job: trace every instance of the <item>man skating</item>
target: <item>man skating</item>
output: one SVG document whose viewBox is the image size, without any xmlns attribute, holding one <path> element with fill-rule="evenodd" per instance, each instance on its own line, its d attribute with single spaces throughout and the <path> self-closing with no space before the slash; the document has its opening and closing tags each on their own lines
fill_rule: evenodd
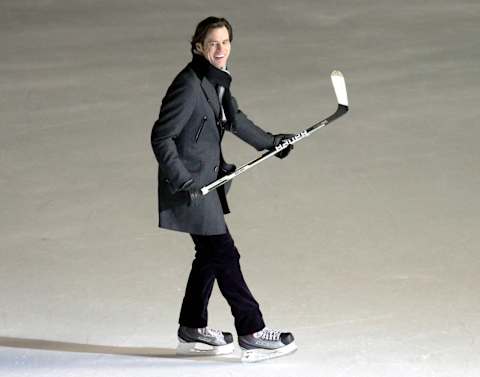
<svg viewBox="0 0 480 377">
<path fill-rule="evenodd" d="M 228 21 L 222 18 L 208 17 L 198 24 L 191 42 L 192 61 L 176 76 L 163 99 L 158 120 L 154 124 L 151 136 L 151 143 L 159 165 L 158 182 L 159 216 L 159 227 L 189 233 L 194 243 L 196 252 L 189 277 L 180 313 L 178 334 L 179 344 L 177 350 L 178 354 L 213 355 L 232 353 L 234 349 L 232 334 L 207 327 L 208 318 L 207 307 L 215 280 L 231 308 L 244 361 L 253 361 L 286 355 L 296 350 L 293 334 L 266 328 L 259 306 L 244 280 L 239 263 L 240 256 L 224 220 L 224 215 L 230 212 L 226 197 L 230 184 L 226 185 L 203 197 L 199 188 L 234 170 L 235 166 L 225 162 L 222 155 L 221 142 L 224 132 L 229 131 L 260 151 L 273 148 L 292 135 L 286 134 L 272 135 L 258 127 L 239 110 L 237 102 L 230 92 L 231 75 L 227 70 L 227 64 L 231 49 L 232 29 Z M 287 157 L 292 146 L 277 153 L 278 158 Z"/>
</svg>

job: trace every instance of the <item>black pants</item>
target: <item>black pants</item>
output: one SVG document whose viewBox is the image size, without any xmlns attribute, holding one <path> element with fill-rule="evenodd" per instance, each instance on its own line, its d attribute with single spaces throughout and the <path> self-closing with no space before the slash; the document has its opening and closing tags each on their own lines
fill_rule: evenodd
<svg viewBox="0 0 480 377">
<path fill-rule="evenodd" d="M 179 324 L 184 326 L 197 328 L 207 326 L 208 316 L 207 307 L 214 283 L 216 278 L 220 290 L 230 306 L 235 322 L 235 327 L 238 335 L 247 335 L 263 329 L 265 325 L 258 305 L 247 286 L 241 271 L 239 261 L 240 256 L 228 229 L 226 234 L 208 236 L 200 235 L 191 235 L 194 243 L 196 252 L 185 293 L 180 314 Z"/>
</svg>

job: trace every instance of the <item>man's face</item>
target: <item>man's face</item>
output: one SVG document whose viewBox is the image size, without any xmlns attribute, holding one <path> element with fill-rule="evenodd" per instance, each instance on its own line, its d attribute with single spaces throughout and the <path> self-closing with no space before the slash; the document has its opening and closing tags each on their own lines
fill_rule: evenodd
<svg viewBox="0 0 480 377">
<path fill-rule="evenodd" d="M 209 30 L 204 41 L 202 46 L 199 42 L 196 46 L 197 49 L 211 64 L 220 69 L 226 68 L 228 58 L 230 54 L 231 46 L 229 38 L 229 34 L 227 29 L 224 25 L 223 27 L 215 28 Z"/>
</svg>

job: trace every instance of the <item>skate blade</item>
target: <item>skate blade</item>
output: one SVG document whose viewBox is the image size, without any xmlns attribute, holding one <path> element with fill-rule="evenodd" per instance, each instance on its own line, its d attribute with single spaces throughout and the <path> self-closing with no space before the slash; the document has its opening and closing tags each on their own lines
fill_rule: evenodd
<svg viewBox="0 0 480 377">
<path fill-rule="evenodd" d="M 180 341 L 178 345 L 176 350 L 176 354 L 182 356 L 211 356 L 224 355 L 229 354 L 234 352 L 234 344 L 232 343 L 226 345 L 220 346 L 214 346 L 198 342 L 184 342 Z"/>
<path fill-rule="evenodd" d="M 263 361 L 284 356 L 294 353 L 298 348 L 294 341 L 286 346 L 279 349 L 270 350 L 266 349 L 255 349 L 249 350 L 243 349 L 242 354 L 241 361 L 247 363 L 251 363 Z"/>
</svg>

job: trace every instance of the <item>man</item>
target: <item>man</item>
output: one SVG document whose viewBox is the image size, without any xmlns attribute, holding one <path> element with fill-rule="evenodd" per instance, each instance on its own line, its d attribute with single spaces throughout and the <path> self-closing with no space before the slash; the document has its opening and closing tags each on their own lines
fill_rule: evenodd
<svg viewBox="0 0 480 377">
<path fill-rule="evenodd" d="M 229 211 L 226 196 L 230 185 L 228 184 L 205 196 L 199 191 L 201 187 L 235 170 L 235 166 L 224 162 L 220 144 L 226 129 L 260 151 L 273 148 L 291 135 L 287 134 L 272 135 L 259 128 L 242 113 L 230 91 L 231 76 L 227 69 L 227 62 L 231 51 L 232 27 L 225 18 L 208 17 L 198 24 L 191 42 L 192 61 L 178 74 L 168 89 L 162 103 L 158 120 L 154 124 L 151 136 L 151 143 L 159 165 L 158 181 L 159 227 L 189 233 L 195 245 L 196 253 L 188 281 L 180 313 L 178 334 L 179 344 L 177 350 L 178 354 L 197 354 L 214 355 L 231 353 L 234 349 L 232 334 L 207 327 L 207 306 L 215 280 L 231 308 L 235 323 L 239 344 L 243 351 L 243 360 L 247 361 L 280 356 L 296 351 L 296 346 L 292 334 L 266 328 L 258 304 L 249 290 L 241 272 L 238 251 L 223 218 Z M 288 148 L 275 155 L 280 158 L 286 157 L 292 148 Z"/>
</svg>

